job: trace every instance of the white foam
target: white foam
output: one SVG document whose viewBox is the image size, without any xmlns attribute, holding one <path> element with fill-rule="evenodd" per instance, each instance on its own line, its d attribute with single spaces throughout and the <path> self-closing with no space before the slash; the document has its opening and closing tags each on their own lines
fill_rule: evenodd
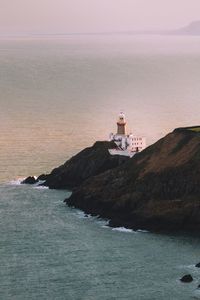
<svg viewBox="0 0 200 300">
<path fill-rule="evenodd" d="M 42 184 L 46 181 L 42 181 L 40 180 L 34 184 L 30 185 L 31 186 L 36 189 L 49 189 L 49 187 L 40 185 Z M 26 179 L 26 177 L 21 178 L 23 177 L 16 179 L 11 181 L 7 184 L 16 186 L 21 185 L 22 181 Z M 36 176 L 32 176 L 36 179 L 38 178 Z"/>
<path fill-rule="evenodd" d="M 108 228 L 109 222 L 109 221 L 101 219 L 97 219 L 96 221 L 100 226 L 104 228 Z"/>
<path fill-rule="evenodd" d="M 190 264 L 192 265 L 180 265 L 179 268 L 182 269 L 189 269 L 195 271 L 199 271 L 199 268 L 195 267 L 195 264 Z"/>
<path fill-rule="evenodd" d="M 109 221 L 107 220 L 102 219 L 98 216 L 93 216 L 89 214 L 87 214 L 83 211 L 78 209 L 77 208 L 75 214 L 78 218 L 83 219 L 87 219 L 98 224 L 99 225 L 103 228 L 109 228 L 108 225 L 109 225 Z"/>
<path fill-rule="evenodd" d="M 131 233 L 135 232 L 131 229 L 128 229 L 124 227 L 117 227 L 112 229 L 113 231 L 117 231 L 127 233 Z"/>
<path fill-rule="evenodd" d="M 81 219 L 86 217 L 86 215 L 82 210 L 78 210 L 77 208 L 75 215 L 76 214 L 78 218 L 82 218 Z"/>
<path fill-rule="evenodd" d="M 144 233 L 149 233 L 149 231 L 145 230 L 138 229 L 137 232 Z"/>
<path fill-rule="evenodd" d="M 19 185 L 21 184 L 21 183 L 25 178 L 20 178 L 13 180 L 8 183 L 11 185 L 16 185 L 14 186 Z"/>
<path fill-rule="evenodd" d="M 109 224 L 109 220 L 107 220 L 103 219 L 98 216 L 93 216 L 89 214 L 86 214 L 84 211 L 77 209 L 75 211 L 76 218 L 77 217 L 81 219 L 85 219 L 85 218 L 90 220 L 96 223 L 102 227 L 102 228 L 106 228 L 106 229 L 110 228 Z M 131 229 L 130 229 L 123 227 L 115 227 L 117 228 L 112 228 L 113 231 L 125 232 L 126 233 L 131 233 L 135 232 L 136 234 L 136 231 L 134 231 Z"/>
<path fill-rule="evenodd" d="M 46 181 L 44 180 L 40 180 L 35 184 L 40 185 L 38 184 L 42 184 Z M 37 179 L 37 178 L 36 177 L 36 179 Z"/>
<path fill-rule="evenodd" d="M 102 225 L 102 228 L 107 228 L 105 229 L 111 228 L 107 225 Z"/>
<path fill-rule="evenodd" d="M 37 189 L 49 189 L 49 187 L 45 186 L 35 185 L 34 188 Z"/>
<path fill-rule="evenodd" d="M 45 181 L 39 180 L 39 181 L 32 185 L 35 189 L 49 189 L 49 187 L 42 185 Z"/>
</svg>

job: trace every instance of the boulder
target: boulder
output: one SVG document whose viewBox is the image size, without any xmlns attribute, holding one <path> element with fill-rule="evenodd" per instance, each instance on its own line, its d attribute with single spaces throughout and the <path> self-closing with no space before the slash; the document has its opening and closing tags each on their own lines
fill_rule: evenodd
<svg viewBox="0 0 200 300">
<path fill-rule="evenodd" d="M 185 283 L 189 283 L 193 281 L 193 277 L 189 274 L 185 275 L 180 279 L 180 281 Z"/>
<path fill-rule="evenodd" d="M 196 264 L 195 267 L 200 268 L 200 262 Z"/>
<path fill-rule="evenodd" d="M 34 179 L 36 178 L 32 176 L 30 176 L 28 177 L 20 183 L 25 184 L 34 184 L 38 182 L 38 179 Z"/>
</svg>

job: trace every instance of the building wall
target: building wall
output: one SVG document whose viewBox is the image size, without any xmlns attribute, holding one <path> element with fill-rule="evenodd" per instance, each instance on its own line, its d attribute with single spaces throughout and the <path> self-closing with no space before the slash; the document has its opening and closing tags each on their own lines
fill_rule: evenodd
<svg viewBox="0 0 200 300">
<path fill-rule="evenodd" d="M 127 138 L 127 141 L 128 145 L 127 149 L 131 151 L 141 151 L 146 148 L 146 139 L 144 137 L 136 136 L 131 136 Z"/>
<path fill-rule="evenodd" d="M 146 140 L 144 137 L 129 135 L 123 135 L 117 134 L 115 135 L 111 134 L 109 139 L 115 141 L 116 144 L 120 149 L 135 152 L 141 151 L 146 148 Z"/>
</svg>

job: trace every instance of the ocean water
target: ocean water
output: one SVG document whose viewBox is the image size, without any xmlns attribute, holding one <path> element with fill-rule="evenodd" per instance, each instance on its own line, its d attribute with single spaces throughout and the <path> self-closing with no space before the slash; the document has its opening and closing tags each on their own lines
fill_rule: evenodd
<svg viewBox="0 0 200 300">
<path fill-rule="evenodd" d="M 85 217 L 83 212 L 67 207 L 62 201 L 70 194 L 66 191 L 55 191 L 28 186 L 19 186 L 19 178 L 50 171 L 83 148 L 92 144 L 97 140 L 107 139 L 109 133 L 116 130 L 115 122 L 119 111 L 123 110 L 126 114 L 130 131 L 146 136 L 148 145 L 160 138 L 176 127 L 199 124 L 200 98 L 200 37 L 171 37 L 106 36 L 83 36 L 12 38 L 0 40 L 0 233 L 0 299 L 59 299 L 73 300 L 80 299 L 140 299 L 148 300 L 173 299 L 200 299 L 200 292 L 196 289 L 200 281 L 200 271 L 193 265 L 200 261 L 199 249 L 200 241 L 198 237 L 186 235 L 160 235 L 142 231 L 135 232 L 122 228 L 107 228 L 106 221 L 90 217 Z M 191 273 L 195 280 L 190 284 L 181 284 L 178 278 L 187 273 Z"/>
</svg>

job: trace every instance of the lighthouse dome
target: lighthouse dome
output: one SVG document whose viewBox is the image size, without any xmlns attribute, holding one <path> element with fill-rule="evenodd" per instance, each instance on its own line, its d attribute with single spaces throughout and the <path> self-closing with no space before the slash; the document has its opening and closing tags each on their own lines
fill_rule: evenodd
<svg viewBox="0 0 200 300">
<path fill-rule="evenodd" d="M 125 122 L 125 114 L 122 112 L 121 111 L 118 118 L 118 122 L 123 123 Z"/>
</svg>

